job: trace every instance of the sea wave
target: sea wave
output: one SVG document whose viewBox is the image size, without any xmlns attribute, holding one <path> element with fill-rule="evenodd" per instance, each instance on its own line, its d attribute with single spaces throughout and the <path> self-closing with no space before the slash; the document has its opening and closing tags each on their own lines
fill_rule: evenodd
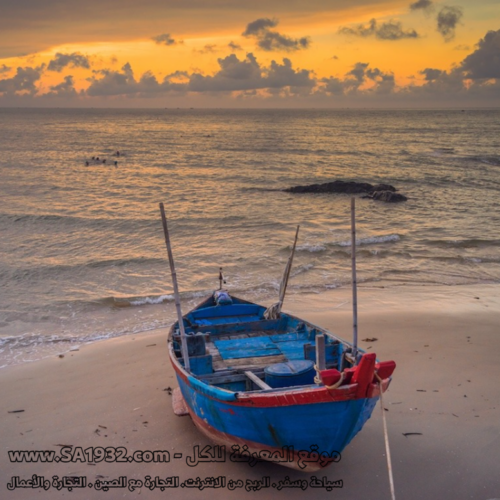
<svg viewBox="0 0 500 500">
<path fill-rule="evenodd" d="M 397 234 L 391 234 L 387 235 L 374 236 L 365 238 L 357 239 L 356 241 L 356 245 L 369 245 L 374 244 L 385 243 L 396 242 L 401 240 L 401 236 Z M 350 247 L 352 243 L 351 240 L 338 242 L 335 244 L 342 247 Z"/>
<path fill-rule="evenodd" d="M 314 268 L 314 264 L 310 263 L 306 264 L 304 264 L 297 267 L 291 272 L 291 276 L 294 277 L 304 273 Z"/>
<path fill-rule="evenodd" d="M 486 247 L 491 246 L 496 247 L 500 246 L 500 239 L 493 239 L 471 238 L 465 238 L 463 239 L 442 239 L 432 240 L 430 239 L 424 240 L 424 243 L 430 246 L 434 246 L 446 248 L 465 248 Z"/>
<path fill-rule="evenodd" d="M 500 166 L 500 157 L 498 156 L 472 156 L 470 157 L 466 157 L 467 160 L 475 161 L 481 163 L 493 166 Z"/>
<path fill-rule="evenodd" d="M 295 251 L 302 252 L 307 252 L 305 251 L 312 253 L 322 252 L 326 250 L 326 246 L 319 244 L 309 244 L 305 243 L 307 244 L 297 246 Z"/>
</svg>

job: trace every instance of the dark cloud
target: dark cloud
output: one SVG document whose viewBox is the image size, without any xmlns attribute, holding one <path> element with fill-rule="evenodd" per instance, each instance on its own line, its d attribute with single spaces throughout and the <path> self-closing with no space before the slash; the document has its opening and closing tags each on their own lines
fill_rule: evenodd
<svg viewBox="0 0 500 500">
<path fill-rule="evenodd" d="M 184 72 L 176 72 L 169 75 L 160 83 L 151 72 L 146 72 L 138 81 L 135 77 L 130 64 L 124 65 L 120 71 L 103 70 L 95 71 L 95 76 L 89 79 L 90 85 L 85 93 L 90 96 L 108 96 L 149 97 L 174 91 L 185 93 L 190 92 L 205 93 L 243 91 L 249 91 L 263 89 L 273 89 L 294 88 L 311 89 L 316 83 L 309 70 L 295 70 L 290 60 L 285 58 L 281 64 L 273 60 L 269 67 L 261 67 L 253 54 L 249 53 L 242 61 L 234 54 L 218 59 L 219 69 L 214 75 L 205 75 L 195 72 L 191 74 Z"/>
<path fill-rule="evenodd" d="M 132 69 L 129 63 L 127 63 L 122 67 L 121 71 L 103 70 L 95 71 L 96 74 L 102 75 L 101 78 L 92 77 L 88 79 L 90 81 L 90 85 L 87 90 L 87 94 L 91 96 L 106 95 L 117 95 L 129 93 L 129 88 L 136 85 Z"/>
<path fill-rule="evenodd" d="M 446 42 L 451 41 L 455 36 L 455 31 L 456 27 L 459 23 L 463 15 L 462 7 L 450 6 L 444 6 L 438 14 L 437 19 L 437 30 L 444 38 Z"/>
<path fill-rule="evenodd" d="M 230 42 L 229 42 L 228 46 L 231 50 L 235 51 L 239 50 L 243 50 L 241 46 L 237 44 L 232 41 Z"/>
<path fill-rule="evenodd" d="M 161 84 L 154 75 L 149 71 L 145 72 L 138 81 L 135 79 L 133 71 L 129 63 L 126 63 L 120 71 L 102 70 L 95 73 L 102 76 L 89 79 L 90 84 L 85 93 L 90 96 L 108 96 L 151 97 L 168 91 L 183 87 L 175 84 L 171 84 L 167 75 Z"/>
<path fill-rule="evenodd" d="M 308 70 L 293 70 L 292 63 L 288 58 L 283 58 L 283 64 L 280 64 L 273 60 L 269 69 L 265 71 L 265 85 L 270 88 L 296 87 L 311 88 L 317 83 L 311 76 L 311 72 Z"/>
<path fill-rule="evenodd" d="M 49 92 L 43 94 L 43 97 L 56 97 L 73 98 L 77 96 L 77 92 L 74 87 L 73 76 L 69 75 L 64 78 L 63 82 L 57 85 L 51 86 Z"/>
<path fill-rule="evenodd" d="M 331 57 L 331 59 L 336 60 L 340 59 L 338 57 L 338 56 L 335 55 Z"/>
<path fill-rule="evenodd" d="M 476 50 L 465 58 L 461 64 L 461 69 L 466 72 L 466 77 L 474 80 L 487 79 L 500 79 L 500 30 L 487 32 L 483 39 L 478 42 Z"/>
<path fill-rule="evenodd" d="M 344 81 L 336 77 L 331 77 L 327 78 L 320 79 L 323 86 L 322 90 L 330 95 L 344 95 Z"/>
<path fill-rule="evenodd" d="M 195 51 L 202 54 L 213 53 L 218 52 L 219 50 L 216 44 L 206 44 L 203 48 L 203 49 L 197 50 Z"/>
<path fill-rule="evenodd" d="M 409 5 L 411 11 L 420 10 L 427 10 L 427 11 L 432 9 L 434 5 L 432 1 L 433 0 L 417 0 L 417 1 Z"/>
<path fill-rule="evenodd" d="M 307 70 L 294 70 L 289 59 L 283 59 L 283 64 L 272 61 L 269 68 L 262 68 L 253 54 L 249 53 L 244 60 L 240 60 L 235 54 L 219 59 L 220 70 L 212 76 L 204 76 L 200 74 L 191 74 L 188 90 L 197 92 L 216 91 L 242 91 L 260 89 L 272 89 L 288 87 L 303 87 L 310 88 L 315 85 L 315 81 L 311 76 L 311 72 Z"/>
<path fill-rule="evenodd" d="M 403 30 L 401 22 L 392 20 L 379 25 L 375 19 L 371 19 L 366 25 L 360 24 L 353 28 L 349 27 L 339 27 L 339 33 L 349 35 L 364 37 L 374 36 L 381 40 L 398 40 L 408 38 L 419 38 L 420 35 L 414 30 Z"/>
<path fill-rule="evenodd" d="M 239 60 L 235 53 L 224 58 L 218 59 L 220 69 L 214 76 L 205 76 L 198 73 L 194 73 L 190 76 L 189 85 L 189 90 L 198 92 L 211 91 L 223 91 L 246 90 L 250 89 L 263 88 L 261 69 L 254 55 L 249 53 L 244 60 Z"/>
<path fill-rule="evenodd" d="M 260 18 L 248 24 L 245 30 L 241 35 L 246 37 L 254 35 L 259 35 L 264 32 L 271 28 L 276 27 L 279 21 L 276 19 Z"/>
<path fill-rule="evenodd" d="M 425 70 L 420 71 L 420 74 L 424 75 L 426 81 L 432 81 L 436 80 L 446 73 L 447 72 L 437 69 L 429 68 L 423 69 Z"/>
<path fill-rule="evenodd" d="M 271 31 L 270 28 L 276 27 L 278 23 L 278 19 L 260 18 L 248 24 L 241 36 L 250 37 L 255 37 L 257 41 L 257 46 L 261 49 L 267 51 L 290 51 L 288 52 L 309 48 L 310 44 L 310 40 L 309 37 L 304 37 L 297 39 L 290 38 L 275 31 Z"/>
<path fill-rule="evenodd" d="M 395 79 L 393 74 L 384 72 L 377 68 L 370 68 L 369 63 L 357 62 L 350 71 L 346 73 L 343 80 L 336 77 L 326 78 L 322 79 L 323 86 L 322 90 L 329 94 L 342 95 L 347 95 L 364 94 L 368 93 L 373 94 L 389 94 L 395 90 Z M 371 84 L 362 91 L 361 89 L 365 84 Z"/>
<path fill-rule="evenodd" d="M 171 37 L 171 35 L 167 33 L 163 34 L 162 34 L 152 37 L 152 40 L 157 44 L 168 46 L 170 46 L 175 45 L 179 43 L 184 43 L 181 41 L 177 41 Z"/>
<path fill-rule="evenodd" d="M 7 66 L 4 64 L 3 63 L 0 67 L 0 74 L 9 72 L 12 68 Z"/>
<path fill-rule="evenodd" d="M 16 73 L 12 78 L 0 79 L 0 93 L 11 94 L 26 93 L 31 95 L 35 95 L 37 91 L 37 88 L 35 84 L 41 77 L 44 67 L 40 66 L 35 68 L 29 67 L 18 67 Z"/>
<path fill-rule="evenodd" d="M 307 37 L 303 37 L 299 39 L 293 39 L 275 32 L 268 31 L 261 37 L 259 37 L 257 44 L 261 49 L 268 51 L 279 50 L 290 51 L 294 51 L 308 48 L 310 44 L 310 39 Z"/>
<path fill-rule="evenodd" d="M 352 70 L 345 74 L 348 78 L 349 77 L 353 76 L 356 81 L 361 84 L 364 80 L 366 69 L 369 65 L 369 63 L 363 63 L 359 62 L 354 65 Z"/>
<path fill-rule="evenodd" d="M 50 61 L 47 68 L 50 72 L 51 71 L 61 72 L 65 67 L 70 66 L 74 68 L 79 67 L 89 69 L 90 67 L 89 59 L 85 56 L 81 54 L 77 53 L 66 54 L 62 53 L 56 53 L 55 58 Z"/>
</svg>

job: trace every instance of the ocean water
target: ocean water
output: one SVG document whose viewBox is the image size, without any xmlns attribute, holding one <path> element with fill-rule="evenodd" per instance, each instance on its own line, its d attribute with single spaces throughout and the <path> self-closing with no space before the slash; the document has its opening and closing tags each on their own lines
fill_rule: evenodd
<svg viewBox="0 0 500 500">
<path fill-rule="evenodd" d="M 301 226 L 289 290 L 289 294 L 320 293 L 335 287 L 350 286 L 350 197 L 346 195 L 289 194 L 281 191 L 289 186 L 343 180 L 393 184 L 410 199 L 398 205 L 357 198 L 358 279 L 361 286 L 449 286 L 500 282 L 500 110 L 433 111 L 401 110 L 136 110 L 0 109 L 0 366 L 29 361 L 75 348 L 87 342 L 168 326 L 174 318 L 172 288 L 158 204 L 165 203 L 184 311 L 218 287 L 218 266 L 223 266 L 229 291 L 248 299 L 270 304 L 277 296 L 279 284 L 293 241 L 296 224 Z M 106 159 L 106 163 L 91 161 L 92 156 Z"/>
</svg>

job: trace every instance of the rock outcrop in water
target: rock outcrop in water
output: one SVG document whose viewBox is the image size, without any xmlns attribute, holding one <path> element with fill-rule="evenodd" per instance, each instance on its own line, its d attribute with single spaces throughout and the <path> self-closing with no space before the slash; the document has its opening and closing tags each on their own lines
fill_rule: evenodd
<svg viewBox="0 0 500 500">
<path fill-rule="evenodd" d="M 407 201 L 407 197 L 401 194 L 390 191 L 375 191 L 371 194 L 362 198 L 367 198 L 386 202 L 393 203 L 398 202 Z"/>
<path fill-rule="evenodd" d="M 316 184 L 304 186 L 295 186 L 284 190 L 285 192 L 296 193 L 333 193 L 356 194 L 367 194 L 366 198 L 389 202 L 397 202 L 406 201 L 407 197 L 396 192 L 396 188 L 392 185 L 384 184 L 373 185 L 368 183 L 349 181 L 349 182 L 337 180 L 336 181 L 320 184 Z"/>
</svg>

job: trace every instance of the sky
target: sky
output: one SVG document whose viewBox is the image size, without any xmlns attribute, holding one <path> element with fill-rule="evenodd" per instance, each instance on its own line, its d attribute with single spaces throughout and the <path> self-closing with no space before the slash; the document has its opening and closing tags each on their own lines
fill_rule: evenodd
<svg viewBox="0 0 500 500">
<path fill-rule="evenodd" d="M 0 106 L 81 107 L 251 107 L 316 108 L 361 107 L 500 107 L 500 2 L 496 0 L 251 0 L 85 0 L 0 0 Z"/>
</svg>

